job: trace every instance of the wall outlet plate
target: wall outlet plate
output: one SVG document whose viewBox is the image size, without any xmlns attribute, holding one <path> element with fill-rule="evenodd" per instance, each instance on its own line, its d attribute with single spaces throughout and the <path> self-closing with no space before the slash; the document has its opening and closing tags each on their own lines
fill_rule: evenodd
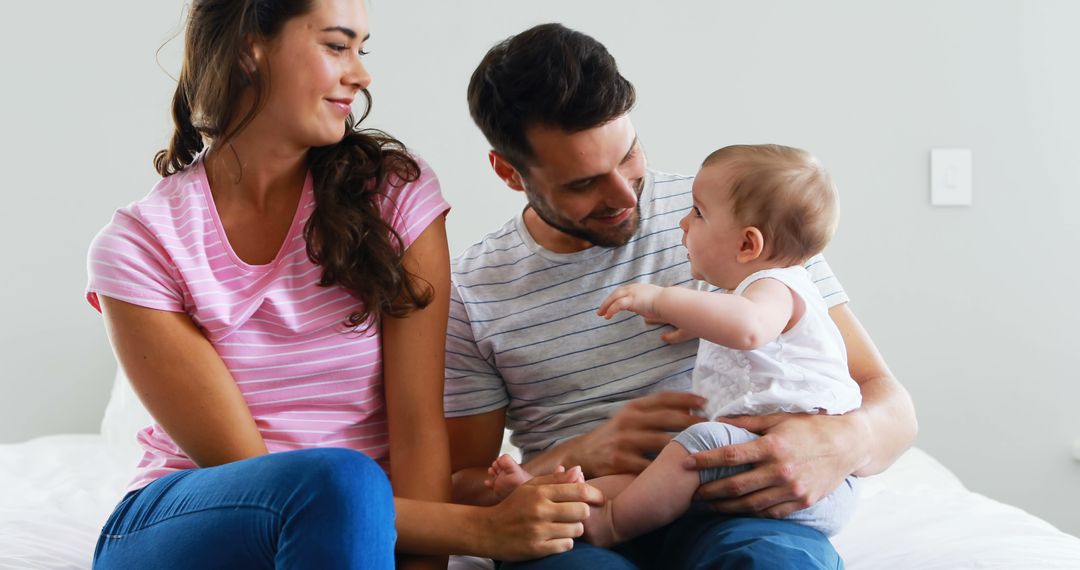
<svg viewBox="0 0 1080 570">
<path fill-rule="evenodd" d="M 931 204 L 939 206 L 968 206 L 972 204 L 972 150 L 965 148 L 938 148 L 931 150 Z"/>
</svg>

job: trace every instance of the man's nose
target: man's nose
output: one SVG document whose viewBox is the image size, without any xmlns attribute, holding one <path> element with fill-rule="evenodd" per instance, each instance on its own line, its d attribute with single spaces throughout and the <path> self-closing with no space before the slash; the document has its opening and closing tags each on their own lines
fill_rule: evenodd
<svg viewBox="0 0 1080 570">
<path fill-rule="evenodd" d="M 637 205 L 637 195 L 633 183 L 618 173 L 613 173 L 605 187 L 605 205 L 610 208 L 631 208 Z"/>
</svg>

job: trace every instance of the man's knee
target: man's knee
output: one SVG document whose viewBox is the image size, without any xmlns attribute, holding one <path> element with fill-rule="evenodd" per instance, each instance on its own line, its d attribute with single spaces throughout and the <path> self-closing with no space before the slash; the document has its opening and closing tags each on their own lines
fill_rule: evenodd
<svg viewBox="0 0 1080 570">
<path fill-rule="evenodd" d="M 500 570 L 589 570 L 601 568 L 607 570 L 633 570 L 638 567 L 615 551 L 595 546 L 579 539 L 575 541 L 575 547 L 569 551 L 534 560 L 514 562 L 504 562 L 499 566 Z"/>
<path fill-rule="evenodd" d="M 698 515 L 684 518 L 674 524 L 678 543 L 666 545 L 665 551 L 674 553 L 680 551 L 685 553 L 677 566 L 681 568 L 709 568 L 724 569 L 767 568 L 834 569 L 843 568 L 842 560 L 828 539 L 818 531 L 793 522 L 753 518 L 719 519 L 712 515 Z"/>
</svg>

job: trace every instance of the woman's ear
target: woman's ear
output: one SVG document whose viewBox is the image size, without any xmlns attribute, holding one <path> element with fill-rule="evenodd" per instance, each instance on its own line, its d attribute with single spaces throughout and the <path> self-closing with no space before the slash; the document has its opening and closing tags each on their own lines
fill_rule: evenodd
<svg viewBox="0 0 1080 570">
<path fill-rule="evenodd" d="M 245 47 L 244 51 L 240 56 L 240 66 L 245 75 L 249 77 L 253 76 L 257 73 L 259 64 L 265 57 L 265 45 L 253 35 L 249 34 L 245 39 Z"/>
<path fill-rule="evenodd" d="M 516 191 L 524 191 L 524 185 L 521 175 L 518 171 L 508 160 L 495 150 L 489 151 L 489 161 L 494 171 L 500 179 L 502 179 L 507 186 Z"/>
<path fill-rule="evenodd" d="M 749 226 L 742 229 L 740 248 L 736 258 L 739 263 L 748 263 L 756 260 L 760 258 L 764 251 L 765 244 L 763 235 L 759 229 L 753 226 Z"/>
</svg>

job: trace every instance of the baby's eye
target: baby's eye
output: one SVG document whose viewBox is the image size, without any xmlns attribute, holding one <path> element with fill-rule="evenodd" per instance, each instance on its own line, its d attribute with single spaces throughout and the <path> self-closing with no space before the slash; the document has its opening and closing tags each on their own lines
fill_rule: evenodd
<svg viewBox="0 0 1080 570">
<path fill-rule="evenodd" d="M 692 209 L 695 216 L 696 217 L 702 217 L 700 209 L 696 206 L 693 206 Z"/>
</svg>

